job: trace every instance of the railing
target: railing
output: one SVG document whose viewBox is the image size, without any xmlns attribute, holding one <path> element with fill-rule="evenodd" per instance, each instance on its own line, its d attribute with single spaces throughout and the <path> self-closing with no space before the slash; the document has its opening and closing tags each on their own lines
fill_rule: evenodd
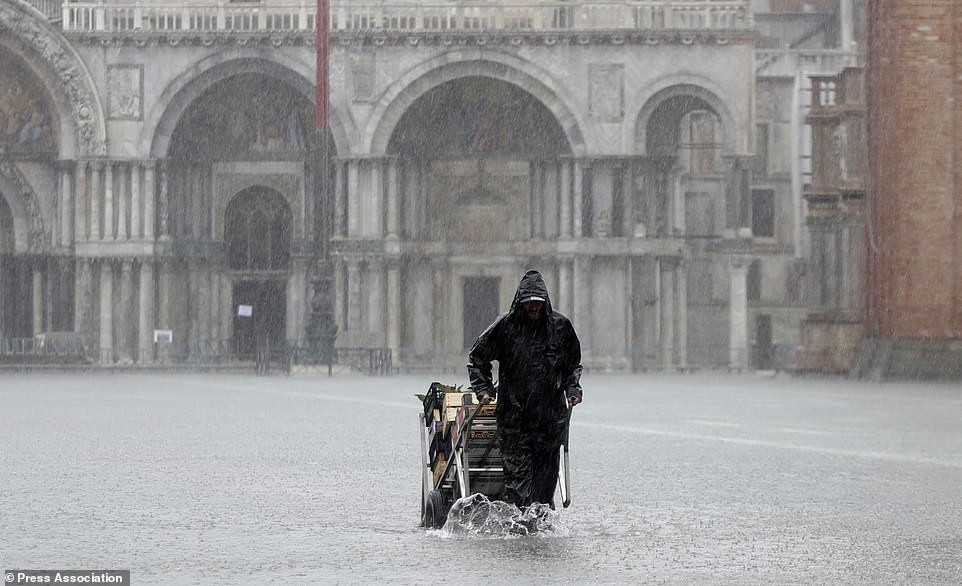
<svg viewBox="0 0 962 586">
<path fill-rule="evenodd" d="M 32 6 L 46 16 L 50 21 L 58 21 L 61 17 L 63 9 L 62 8 L 62 0 L 23 0 L 28 4 Z"/>
<path fill-rule="evenodd" d="M 508 3 L 466 2 L 410 2 L 404 3 L 343 0 L 331 6 L 329 27 L 332 31 L 409 32 L 636 30 L 751 30 L 754 26 L 750 0 L 646 0 Z M 65 31 L 84 32 L 256 32 L 309 31 L 315 28 L 316 7 L 314 1 L 295 3 L 246 2 L 242 3 L 174 3 L 154 2 L 117 3 L 95 2 L 65 2 L 62 7 L 62 26 Z"/>
<path fill-rule="evenodd" d="M 862 65 L 864 61 L 864 55 L 860 53 L 833 49 L 756 49 L 756 71 L 764 75 L 775 76 L 794 76 L 797 71 L 812 73 L 836 73 L 846 67 Z"/>
<path fill-rule="evenodd" d="M 47 336 L 43 335 L 30 338 L 0 338 L 0 363 L 24 363 L 65 364 L 84 363 L 88 361 L 87 352 L 82 339 L 79 335 L 62 334 L 54 336 Z"/>
</svg>

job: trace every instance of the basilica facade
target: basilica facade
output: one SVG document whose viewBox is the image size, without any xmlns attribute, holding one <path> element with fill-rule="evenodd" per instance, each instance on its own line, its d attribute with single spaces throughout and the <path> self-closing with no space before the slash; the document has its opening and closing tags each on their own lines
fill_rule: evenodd
<svg viewBox="0 0 962 586">
<path fill-rule="evenodd" d="M 0 337 L 12 339 L 76 331 L 104 365 L 192 359 L 225 349 L 243 355 L 263 339 L 276 346 L 304 344 L 316 315 L 330 313 L 340 349 L 389 348 L 396 368 L 456 367 L 479 332 L 508 306 L 523 270 L 537 267 L 545 275 L 554 307 L 570 316 L 581 337 L 586 367 L 616 370 L 792 367 L 806 309 L 805 114 L 807 74 L 834 73 L 858 58 L 853 0 L 805 9 L 786 3 L 750 1 L 494 3 L 481 6 L 450 2 L 340 2 L 331 6 L 329 132 L 314 129 L 317 54 L 314 6 L 268 1 L 222 5 L 156 2 L 125 4 L 0 1 Z"/>
</svg>

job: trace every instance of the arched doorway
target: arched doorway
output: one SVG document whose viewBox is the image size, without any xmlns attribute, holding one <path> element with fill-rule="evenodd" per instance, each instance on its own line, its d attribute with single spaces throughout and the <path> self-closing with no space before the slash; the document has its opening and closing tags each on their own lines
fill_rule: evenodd
<svg viewBox="0 0 962 586">
<path fill-rule="evenodd" d="M 718 311 L 727 302 L 730 285 L 726 267 L 719 264 L 711 243 L 722 238 L 730 224 L 728 217 L 732 212 L 728 195 L 732 187 L 731 150 L 724 106 L 708 91 L 692 85 L 678 85 L 662 90 L 646 105 L 638 122 L 636 151 L 645 153 L 635 169 L 637 190 L 634 194 L 636 232 L 649 236 L 680 239 L 690 248 L 686 258 L 641 255 L 633 259 L 632 340 L 633 366 L 637 368 L 686 366 L 691 364 L 721 366 L 728 362 L 728 311 Z"/>
<path fill-rule="evenodd" d="M 239 354 L 245 357 L 252 357 L 259 345 L 279 348 L 285 340 L 287 304 L 286 299 L 287 282 L 290 272 L 292 217 L 290 207 L 282 195 L 273 189 L 255 185 L 237 194 L 228 205 L 225 216 L 225 234 L 228 268 L 232 274 L 233 339 Z"/>
<path fill-rule="evenodd" d="M 397 159 L 402 218 L 398 219 L 400 237 L 413 241 L 444 242 L 446 246 L 428 246 L 429 254 L 413 256 L 404 265 L 399 294 L 405 307 L 397 342 L 402 349 L 411 349 L 410 361 L 437 360 L 439 356 L 458 356 L 503 309 L 503 284 L 518 279 L 516 261 L 507 255 L 490 255 L 491 248 L 524 248 L 527 241 L 556 238 L 563 230 L 558 210 L 562 197 L 564 177 L 570 177 L 572 146 L 558 118 L 540 99 L 519 85 L 484 75 L 468 75 L 438 84 L 421 95 L 408 106 L 392 131 L 386 152 Z"/>
<path fill-rule="evenodd" d="M 171 328 L 186 332 L 180 350 L 195 352 L 195 341 L 203 347 L 210 338 L 251 348 L 255 329 L 277 341 L 302 339 L 310 284 L 323 268 L 333 217 L 331 160 L 326 173 L 321 171 L 320 138 L 311 128 L 315 105 L 289 72 L 270 64 L 239 60 L 224 67 L 237 72 L 209 83 L 179 116 L 170 134 L 165 171 L 168 199 L 166 223 L 162 225 L 178 254 L 171 266 L 172 280 L 186 285 L 169 296 Z M 237 315 L 237 304 L 265 306 L 262 298 L 269 300 L 267 317 L 262 310 L 245 320 Z M 213 289 L 208 297 L 202 294 L 206 287 Z"/>
</svg>

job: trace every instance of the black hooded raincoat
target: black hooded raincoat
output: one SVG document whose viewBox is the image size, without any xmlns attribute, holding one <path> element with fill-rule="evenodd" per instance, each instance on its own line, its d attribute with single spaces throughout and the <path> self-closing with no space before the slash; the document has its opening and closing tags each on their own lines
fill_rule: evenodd
<svg viewBox="0 0 962 586">
<path fill-rule="evenodd" d="M 505 478 L 505 500 L 521 507 L 536 502 L 552 505 L 559 464 L 559 448 L 566 436 L 569 416 L 567 397 L 581 397 L 580 375 L 582 371 L 580 342 L 569 319 L 561 313 L 553 310 L 543 277 L 538 271 L 529 270 L 522 279 L 509 311 L 498 318 L 478 338 L 469 353 L 468 371 L 471 385 L 479 399 L 486 395 L 498 398 L 497 416 Z M 525 316 L 521 301 L 531 296 L 544 298 L 544 309 L 539 320 L 533 321 Z M 492 360 L 499 363 L 499 386 L 495 388 L 492 377 Z"/>
</svg>

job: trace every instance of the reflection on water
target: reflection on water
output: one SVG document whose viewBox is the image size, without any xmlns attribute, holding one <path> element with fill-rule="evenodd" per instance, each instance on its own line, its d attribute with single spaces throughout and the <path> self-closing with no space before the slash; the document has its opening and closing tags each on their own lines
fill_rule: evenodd
<svg viewBox="0 0 962 586">
<path fill-rule="evenodd" d="M 522 510 L 512 504 L 501 501 L 492 501 L 479 493 L 455 501 L 449 513 L 447 521 L 444 526 L 438 533 L 444 537 L 472 537 L 495 538 L 515 537 L 531 535 L 546 536 L 566 536 L 570 533 L 558 513 L 545 504 L 536 503 Z"/>
</svg>

